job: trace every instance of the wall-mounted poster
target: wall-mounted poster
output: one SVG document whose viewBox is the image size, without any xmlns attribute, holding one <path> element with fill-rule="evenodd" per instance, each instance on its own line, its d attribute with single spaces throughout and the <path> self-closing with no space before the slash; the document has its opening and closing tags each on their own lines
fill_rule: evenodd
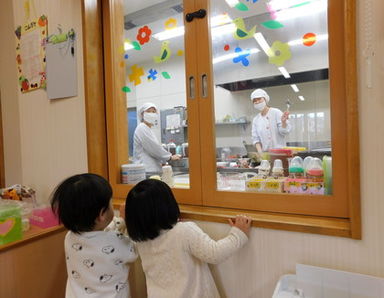
<svg viewBox="0 0 384 298">
<path fill-rule="evenodd" d="M 37 19 L 36 19 L 17 27 L 15 32 L 16 36 L 16 56 L 20 89 L 23 93 L 34 90 L 38 88 L 45 88 L 46 84 L 46 79 L 45 66 L 46 62 L 45 53 L 45 49 L 47 33 L 47 17 L 43 15 Z"/>
</svg>

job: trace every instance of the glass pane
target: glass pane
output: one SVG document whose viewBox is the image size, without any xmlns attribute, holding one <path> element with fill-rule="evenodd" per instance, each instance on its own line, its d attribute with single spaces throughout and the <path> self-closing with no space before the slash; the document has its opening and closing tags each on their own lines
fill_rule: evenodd
<svg viewBox="0 0 384 298">
<path fill-rule="evenodd" d="M 323 195 L 332 193 L 331 147 L 330 98 L 328 75 L 328 49 L 327 0 L 210 0 L 212 27 L 211 34 L 213 54 L 215 115 L 216 126 L 217 190 L 274 193 L 294 193 Z"/>
<path fill-rule="evenodd" d="M 124 27 L 125 33 L 124 48 L 121 52 L 124 57 L 126 73 L 126 85 L 122 87 L 122 91 L 126 93 L 130 166 L 124 164 L 123 171 L 123 183 L 134 183 L 143 178 L 143 169 L 146 177 L 156 176 L 175 188 L 189 188 L 188 141 L 186 97 L 185 86 L 184 40 L 183 9 L 182 1 L 160 1 L 124 0 Z"/>
</svg>

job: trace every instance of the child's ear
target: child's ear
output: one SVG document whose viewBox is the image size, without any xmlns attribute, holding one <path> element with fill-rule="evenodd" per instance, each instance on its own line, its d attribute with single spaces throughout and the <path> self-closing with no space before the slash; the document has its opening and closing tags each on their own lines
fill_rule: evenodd
<svg viewBox="0 0 384 298">
<path fill-rule="evenodd" d="M 96 223 L 104 222 L 106 219 L 106 213 L 107 209 L 102 209 L 99 214 L 95 221 L 96 221 Z"/>
</svg>

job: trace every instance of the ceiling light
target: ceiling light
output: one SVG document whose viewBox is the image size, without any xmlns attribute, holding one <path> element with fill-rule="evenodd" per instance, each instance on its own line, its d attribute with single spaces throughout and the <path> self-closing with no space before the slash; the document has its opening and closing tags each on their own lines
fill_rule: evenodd
<svg viewBox="0 0 384 298">
<path fill-rule="evenodd" d="M 291 77 L 287 70 L 283 67 L 278 67 L 278 69 L 285 78 L 287 79 Z"/>
<path fill-rule="evenodd" d="M 288 42 L 288 45 L 292 46 L 301 45 L 303 44 L 303 40 L 302 38 L 300 39 L 293 40 Z M 328 40 L 328 34 L 323 34 L 319 35 L 315 35 L 317 36 L 315 38 L 316 42 L 319 41 Z"/>
<path fill-rule="evenodd" d="M 254 37 L 267 56 L 270 57 L 274 56 L 274 52 L 271 49 L 264 37 L 262 33 L 260 32 L 259 32 L 255 34 Z"/>
<path fill-rule="evenodd" d="M 225 61 L 231 59 L 232 59 L 244 53 L 244 54 L 248 53 L 252 54 L 260 52 L 261 51 L 257 48 L 253 48 L 247 51 L 245 50 L 241 52 L 233 53 L 225 55 L 219 56 L 213 59 L 212 62 L 214 64 Z"/>
<path fill-rule="evenodd" d="M 304 101 L 306 99 L 302 96 L 298 96 L 298 97 L 300 101 Z"/>
<path fill-rule="evenodd" d="M 231 7 L 235 7 L 239 2 L 238 0 L 225 0 L 227 4 Z"/>
<path fill-rule="evenodd" d="M 236 25 L 232 23 L 231 24 L 227 24 L 222 26 L 218 26 L 211 29 L 211 32 L 212 36 L 220 36 L 226 34 L 233 33 L 236 29 Z"/>
<path fill-rule="evenodd" d="M 232 22 L 232 20 L 227 13 L 223 13 L 225 14 L 222 14 L 215 16 L 210 19 L 210 26 L 213 27 L 214 27 L 227 24 Z"/>
<path fill-rule="evenodd" d="M 222 14 L 211 18 L 212 35 L 221 35 L 229 33 L 233 33 L 236 28 L 235 24 L 232 23 L 232 19 L 226 14 Z M 185 30 L 183 25 L 179 27 L 176 27 L 172 29 L 167 30 L 154 34 L 153 37 L 158 40 L 161 41 L 177 37 L 184 35 Z M 222 25 L 222 24 L 226 24 L 227 25 Z"/>
<path fill-rule="evenodd" d="M 327 10 L 327 1 L 322 0 L 320 1 L 310 2 L 308 1 L 299 6 L 291 6 L 290 8 L 281 10 L 276 12 L 276 20 L 281 21 L 298 18 L 300 17 L 307 16 L 314 14 L 317 14 L 326 10 Z"/>
<path fill-rule="evenodd" d="M 129 42 L 125 41 L 124 44 L 124 51 L 126 51 L 134 48 L 132 44 Z"/>
<path fill-rule="evenodd" d="M 289 0 L 291 1 L 283 0 L 273 0 L 268 3 L 268 4 L 270 8 L 276 11 L 283 9 L 286 9 L 292 7 L 303 5 L 310 3 L 312 1 L 306 0 Z"/>
<path fill-rule="evenodd" d="M 160 41 L 161 41 L 173 38 L 184 35 L 184 26 L 179 26 L 181 27 L 177 27 L 167 30 L 155 34 L 152 36 Z"/>
<path fill-rule="evenodd" d="M 299 89 L 296 84 L 292 84 L 290 85 L 294 91 L 294 92 L 298 93 L 296 92 L 299 92 Z"/>
</svg>

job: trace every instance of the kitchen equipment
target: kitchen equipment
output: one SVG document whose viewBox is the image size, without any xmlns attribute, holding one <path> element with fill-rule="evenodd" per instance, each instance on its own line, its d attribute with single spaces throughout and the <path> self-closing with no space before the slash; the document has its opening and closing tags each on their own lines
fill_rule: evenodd
<svg viewBox="0 0 384 298">
<path fill-rule="evenodd" d="M 183 143 L 182 146 L 182 154 L 184 157 L 188 157 L 189 153 L 188 148 L 188 143 Z"/>
<path fill-rule="evenodd" d="M 291 105 L 290 99 L 287 99 L 286 102 L 287 108 L 288 113 Z"/>
</svg>

